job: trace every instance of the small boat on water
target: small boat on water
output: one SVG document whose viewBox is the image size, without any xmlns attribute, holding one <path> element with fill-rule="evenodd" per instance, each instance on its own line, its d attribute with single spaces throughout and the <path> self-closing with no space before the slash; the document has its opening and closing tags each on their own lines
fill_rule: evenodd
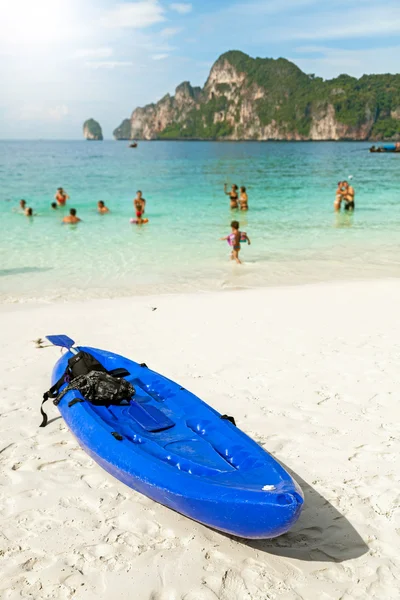
<svg viewBox="0 0 400 600">
<path fill-rule="evenodd" d="M 135 148 L 139 145 L 135 142 L 132 143 L 128 146 L 131 148 Z"/>
<path fill-rule="evenodd" d="M 368 150 L 372 153 L 400 153 L 400 142 L 396 142 L 396 143 L 381 145 L 383 146 L 373 146 Z"/>
</svg>

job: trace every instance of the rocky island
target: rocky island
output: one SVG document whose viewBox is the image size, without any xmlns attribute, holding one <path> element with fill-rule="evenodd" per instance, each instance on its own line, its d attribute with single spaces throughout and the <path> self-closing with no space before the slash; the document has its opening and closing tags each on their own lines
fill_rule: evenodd
<svg viewBox="0 0 400 600">
<path fill-rule="evenodd" d="M 88 119 L 90 120 L 86 120 L 83 126 L 83 135 L 86 140 L 95 141 L 103 141 L 103 136 L 101 127 L 99 123 L 93 119 Z"/>
<path fill-rule="evenodd" d="M 330 81 L 305 73 L 293 63 L 285 59 L 252 58 L 240 51 L 231 51 L 222 55 L 214 64 L 203 88 L 191 86 L 187 81 L 177 87 L 174 97 L 167 93 L 158 103 L 135 109 L 129 119 L 125 119 L 119 127 L 113 132 L 115 139 L 244 140 L 400 140 L 400 75 L 365 75 L 359 79 L 344 74 Z"/>
</svg>

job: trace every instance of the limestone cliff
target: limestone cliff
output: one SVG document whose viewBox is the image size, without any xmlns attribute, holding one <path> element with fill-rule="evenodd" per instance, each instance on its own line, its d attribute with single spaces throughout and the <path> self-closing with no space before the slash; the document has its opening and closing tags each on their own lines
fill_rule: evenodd
<svg viewBox="0 0 400 600">
<path fill-rule="evenodd" d="M 86 140 L 95 141 L 103 141 L 103 136 L 101 127 L 99 123 L 93 119 L 90 119 L 84 122 L 83 129 L 83 135 Z"/>
<path fill-rule="evenodd" d="M 215 63 L 203 88 L 193 88 L 188 81 L 178 86 L 174 96 L 166 95 L 159 102 L 134 110 L 130 119 L 125 119 L 120 127 L 113 132 L 116 139 L 176 139 L 277 140 L 333 140 L 400 139 L 400 75 L 376 75 L 364 76 L 359 80 L 345 75 L 326 81 L 313 75 L 306 75 L 296 65 L 284 59 L 254 59 L 239 51 L 231 51 L 221 56 Z"/>
</svg>

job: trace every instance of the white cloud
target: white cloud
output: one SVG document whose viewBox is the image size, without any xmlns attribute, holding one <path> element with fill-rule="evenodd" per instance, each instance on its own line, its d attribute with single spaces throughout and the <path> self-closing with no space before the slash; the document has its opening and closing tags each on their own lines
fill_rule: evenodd
<svg viewBox="0 0 400 600">
<path fill-rule="evenodd" d="M 182 31 L 182 28 L 176 27 L 178 28 L 174 28 L 170 27 L 172 28 L 164 28 L 160 33 L 161 36 L 166 38 L 175 36 L 176 35 Z"/>
<path fill-rule="evenodd" d="M 88 58 L 93 59 L 108 58 L 114 54 L 112 48 L 106 47 L 100 47 L 96 48 L 79 49 L 73 54 L 73 58 Z"/>
<path fill-rule="evenodd" d="M 21 108 L 17 116 L 18 119 L 22 121 L 62 121 L 65 117 L 69 115 L 69 110 L 68 106 L 64 104 L 49 108 L 46 108 L 42 106 L 26 105 Z"/>
<path fill-rule="evenodd" d="M 192 4 L 190 3 L 174 3 L 170 4 L 170 9 L 182 15 L 190 13 L 192 10 Z"/>
<path fill-rule="evenodd" d="M 372 5 L 361 7 L 354 5 L 346 10 L 345 19 L 341 20 L 338 11 L 330 10 L 326 12 L 320 11 L 313 16 L 303 16 L 285 22 L 285 26 L 274 30 L 269 38 L 275 40 L 322 40 L 368 38 L 379 37 L 390 35 L 400 35 L 400 7 L 387 0 L 389 4 L 381 5 Z"/>
<path fill-rule="evenodd" d="M 319 4 L 321 0 L 279 0 L 279 3 L 275 0 L 263 0 L 260 2 L 255 1 L 253 2 L 242 2 L 232 5 L 228 10 L 228 12 L 244 15 L 258 15 L 279 13 L 304 8 L 315 4 Z"/>
<path fill-rule="evenodd" d="M 304 46 L 296 49 L 296 53 L 306 56 L 288 58 L 299 66 L 304 72 L 311 73 L 328 78 L 333 78 L 343 73 L 358 77 L 367 74 L 398 73 L 398 58 L 400 51 L 400 46 L 354 50 L 350 50 L 320 46 Z"/>
<path fill-rule="evenodd" d="M 152 59 L 155 60 L 163 60 L 167 58 L 168 58 L 169 55 L 165 53 L 164 54 L 160 53 L 161 54 L 156 54 L 152 56 Z"/>
<path fill-rule="evenodd" d="M 148 27 L 165 20 L 164 11 L 158 0 L 142 0 L 142 1 L 119 4 L 105 14 L 101 20 L 101 24 L 106 27 L 113 28 L 129 28 L 140 29 Z"/>
<path fill-rule="evenodd" d="M 111 69 L 129 67 L 133 66 L 133 63 L 129 61 L 87 61 L 85 64 L 86 67 L 96 69 Z"/>
</svg>

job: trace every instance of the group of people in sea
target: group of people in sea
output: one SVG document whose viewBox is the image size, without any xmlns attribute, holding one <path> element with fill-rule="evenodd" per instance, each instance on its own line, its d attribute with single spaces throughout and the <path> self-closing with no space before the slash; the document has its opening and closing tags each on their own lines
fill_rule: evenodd
<svg viewBox="0 0 400 600">
<path fill-rule="evenodd" d="M 248 243 L 250 246 L 250 240 L 246 232 L 240 231 L 240 226 L 238 220 L 231 221 L 231 233 L 227 236 L 220 239 L 227 241 L 232 248 L 231 257 L 236 263 L 241 264 L 239 253 L 241 249 L 241 243 Z M 239 198 L 238 193 L 238 186 L 233 184 L 229 193 L 227 190 L 227 184 L 224 185 L 224 193 L 230 197 L 230 207 L 232 210 L 239 209 L 244 211 L 248 211 L 248 198 L 245 187 L 241 185 Z M 143 196 L 142 191 L 138 190 L 133 201 L 136 217 L 129 220 L 132 223 L 140 225 L 150 222 L 144 217 L 146 206 L 146 200 Z M 55 195 L 55 201 L 51 203 L 51 209 L 56 211 L 60 208 L 65 208 L 70 197 L 62 187 L 59 187 Z M 63 217 L 62 223 L 69 224 L 77 224 L 82 221 L 77 215 L 77 210 L 70 207 L 69 214 Z M 33 217 L 34 213 L 32 208 L 27 206 L 26 200 L 20 200 L 20 210 L 28 217 Z M 97 204 L 97 210 L 99 214 L 104 214 L 110 212 L 104 201 L 99 200 Z"/>
<path fill-rule="evenodd" d="M 56 201 L 51 203 L 51 210 L 57 210 L 62 207 L 65 207 L 69 196 L 62 188 L 58 188 L 55 197 Z M 71 224 L 76 224 L 82 221 L 77 215 L 77 211 L 74 207 L 69 210 L 69 215 L 67 215 L 62 219 L 62 223 Z M 26 199 L 21 199 L 19 203 L 19 207 L 25 216 L 30 217 L 36 216 L 31 207 L 27 207 Z M 97 204 L 97 213 L 104 214 L 109 212 L 109 208 L 105 204 L 104 200 L 100 200 Z"/>
<path fill-rule="evenodd" d="M 344 211 L 354 211 L 355 207 L 355 192 L 354 188 L 351 184 L 346 181 L 340 181 L 337 188 L 336 193 L 334 204 L 334 209 L 336 212 L 340 212 L 342 202 L 344 202 Z"/>
<path fill-rule="evenodd" d="M 240 197 L 238 194 L 238 186 L 235 184 L 232 185 L 230 191 L 227 191 L 227 185 L 225 182 L 224 187 L 224 193 L 229 196 L 230 200 L 230 209 L 239 209 L 244 211 L 248 211 L 248 196 L 246 191 L 246 187 L 242 186 L 240 188 Z"/>
</svg>

